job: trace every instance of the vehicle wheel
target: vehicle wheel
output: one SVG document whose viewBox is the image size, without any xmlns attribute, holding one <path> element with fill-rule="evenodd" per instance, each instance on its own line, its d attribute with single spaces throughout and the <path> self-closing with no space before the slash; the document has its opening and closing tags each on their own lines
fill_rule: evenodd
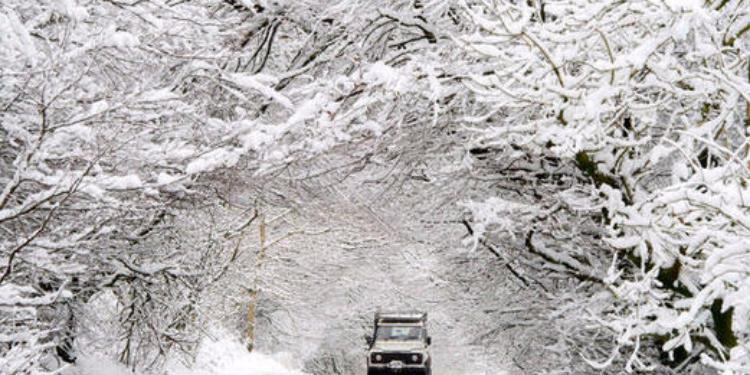
<svg viewBox="0 0 750 375">
<path fill-rule="evenodd" d="M 369 368 L 367 370 L 367 375 L 380 375 L 380 373 L 377 369 Z"/>
</svg>

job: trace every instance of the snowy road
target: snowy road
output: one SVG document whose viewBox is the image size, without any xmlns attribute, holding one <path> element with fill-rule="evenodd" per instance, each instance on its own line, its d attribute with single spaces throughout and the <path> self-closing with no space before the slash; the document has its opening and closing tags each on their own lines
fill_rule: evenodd
<svg viewBox="0 0 750 375">
<path fill-rule="evenodd" d="M 502 331 L 497 333 L 497 321 L 483 311 L 501 308 L 511 292 L 497 285 L 506 281 L 498 277 L 493 259 L 485 254 L 467 252 L 460 242 L 464 228 L 455 224 L 426 226 L 421 220 L 425 214 L 404 208 L 414 204 L 407 195 L 396 199 L 371 199 L 366 191 L 352 192 L 334 190 L 326 199 L 300 198 L 306 204 L 287 218 L 288 223 L 269 227 L 269 242 L 300 225 L 312 232 L 331 229 L 321 235 L 289 237 L 268 250 L 269 261 L 262 267 L 263 295 L 259 308 L 258 348 L 267 353 L 288 352 L 296 359 L 294 366 L 318 375 L 334 373 L 353 375 L 364 373 L 364 335 L 370 333 L 372 313 L 378 309 L 414 309 L 428 311 L 435 374 L 440 375 L 502 374 L 507 370 L 514 373 Z M 216 320 L 233 320 L 237 331 L 243 331 L 244 288 L 238 283 L 223 285 L 214 305 L 235 305 Z M 248 251 L 229 280 L 245 279 L 254 272 L 249 265 L 253 264 L 252 251 Z M 420 202 L 421 206 L 430 209 L 440 202 Z M 453 211 L 430 214 L 435 215 L 456 216 Z"/>
<path fill-rule="evenodd" d="M 268 355 L 256 353 L 249 354 L 240 343 L 230 338 L 226 337 L 215 341 L 208 341 L 202 346 L 194 364 L 189 368 L 179 363 L 173 363 L 169 364 L 165 375 L 311 375 L 295 368 L 294 361 L 290 359 L 289 355 Z M 133 375 L 130 371 L 113 361 L 97 357 L 81 358 L 77 368 L 64 372 L 65 375 Z M 460 373 L 460 375 L 503 375 L 503 373 Z M 436 372 L 436 375 L 451 375 L 451 373 L 441 372 Z"/>
<path fill-rule="evenodd" d="M 250 354 L 236 341 L 226 338 L 206 343 L 199 353 L 195 365 L 189 369 L 179 365 L 173 365 L 171 370 L 165 375 L 311 375 L 296 368 L 295 362 L 291 357 L 290 353 L 271 355 L 267 355 L 255 353 Z M 505 375 L 501 373 L 490 373 L 468 372 L 455 373 L 447 372 L 435 372 L 436 375 Z M 351 375 L 364 375 L 364 372 Z"/>
<path fill-rule="evenodd" d="M 429 312 L 434 375 L 510 375 L 523 373 L 514 368 L 510 353 L 511 337 L 497 329 L 499 322 L 486 311 L 499 310 L 514 298 L 509 289 L 497 286 L 507 281 L 498 274 L 494 258 L 484 253 L 467 251 L 461 240 L 464 228 L 454 224 L 424 224 L 423 213 L 397 208 L 410 206 L 409 198 L 383 199 L 374 205 L 361 194 L 351 195 L 334 190 L 328 199 L 299 198 L 306 204 L 268 228 L 269 244 L 300 228 L 322 235 L 291 236 L 268 248 L 268 259 L 261 271 L 261 299 L 258 307 L 257 348 L 260 353 L 275 353 L 271 355 L 249 354 L 241 343 L 248 299 L 246 288 L 254 278 L 258 233 L 250 233 L 241 254 L 222 282 L 206 295 L 206 317 L 227 333 L 215 335 L 215 339 L 204 342 L 195 364 L 189 369 L 177 363 L 170 364 L 168 375 L 360 375 L 365 373 L 365 346 L 363 335 L 371 333 L 373 312 L 379 309 L 416 309 Z M 74 375 L 122 375 L 118 372 L 102 372 L 100 360 L 91 360 L 83 366 L 94 366 L 94 370 L 82 370 Z M 455 212 L 433 212 L 431 216 L 455 216 Z"/>
</svg>

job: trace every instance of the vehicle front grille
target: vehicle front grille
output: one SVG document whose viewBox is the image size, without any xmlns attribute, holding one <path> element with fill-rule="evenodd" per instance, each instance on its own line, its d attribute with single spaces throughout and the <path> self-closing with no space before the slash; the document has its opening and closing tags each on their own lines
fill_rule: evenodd
<svg viewBox="0 0 750 375">
<path fill-rule="evenodd" d="M 393 361 L 400 361 L 406 364 L 418 364 L 422 362 L 422 354 L 414 353 L 394 353 L 383 352 L 379 353 L 372 353 L 371 358 L 372 363 L 383 363 L 387 364 Z M 417 361 L 413 361 L 411 357 L 415 355 L 417 356 Z M 378 355 L 381 357 L 380 360 L 375 359 Z"/>
</svg>

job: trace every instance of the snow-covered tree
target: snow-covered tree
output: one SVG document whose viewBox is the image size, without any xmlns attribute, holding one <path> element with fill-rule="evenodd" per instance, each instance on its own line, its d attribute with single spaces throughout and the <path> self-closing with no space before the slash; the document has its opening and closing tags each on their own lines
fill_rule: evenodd
<svg viewBox="0 0 750 375">
<path fill-rule="evenodd" d="M 190 208 L 219 204 L 217 192 L 234 183 L 231 171 L 246 170 L 258 177 L 283 171 L 295 163 L 320 166 L 321 170 L 301 170 L 290 180 L 299 181 L 341 168 L 367 164 L 375 153 L 400 153 L 379 138 L 385 134 L 400 141 L 403 149 L 425 132 L 419 125 L 436 123 L 443 99 L 454 96 L 448 91 L 440 91 L 440 82 L 454 79 L 433 68 L 447 53 L 434 47 L 450 42 L 442 26 L 460 27 L 457 9 L 448 2 L 421 3 L 403 0 L 384 7 L 378 1 L 298 2 L 203 1 L 170 3 L 150 2 L 8 1 L 0 5 L 0 63 L 1 169 L 0 220 L 2 257 L 0 283 L 2 311 L 2 371 L 12 372 L 39 369 L 43 358 L 56 351 L 61 359 L 73 360 L 72 343 L 83 322 L 97 322 L 98 316 L 87 316 L 93 306 L 110 306 L 121 318 L 112 335 L 97 345 L 114 350 L 120 361 L 134 368 L 152 364 L 173 347 L 190 347 L 195 300 L 204 286 L 224 271 L 223 255 L 232 260 L 237 239 L 250 211 L 244 210 L 236 220 L 218 226 L 209 213 L 191 214 Z M 399 168 L 412 169 L 421 155 L 419 147 L 395 162 Z M 328 165 L 326 155 L 336 151 L 342 164 Z"/>
<path fill-rule="evenodd" d="M 208 277 L 203 259 L 213 250 L 178 243 L 179 232 L 172 224 L 194 194 L 189 187 L 195 163 L 206 165 L 201 156 L 217 147 L 217 136 L 211 126 L 201 127 L 204 107 L 196 106 L 190 92 L 180 87 L 178 71 L 185 63 L 178 55 L 189 50 L 180 37 L 210 44 L 212 40 L 200 38 L 204 30 L 190 21 L 207 15 L 207 8 L 187 5 L 170 7 L 158 13 L 154 4 L 133 5 L 116 3 L 36 2 L 10 1 L 0 5 L 0 56 L 0 95 L 2 126 L 0 133 L 0 248 L 2 252 L 0 279 L 2 341 L 0 371 L 11 374 L 40 368 L 40 361 L 56 351 L 62 360 L 74 360 L 73 342 L 77 331 L 81 307 L 107 290 L 116 297 L 125 333 L 109 340 L 124 341 L 120 359 L 129 365 L 146 360 L 128 344 L 137 340 L 146 350 L 161 352 L 172 346 L 185 344 L 187 327 L 195 319 L 189 314 L 196 290 Z"/>
<path fill-rule="evenodd" d="M 476 145 L 492 150 L 495 160 L 516 160 L 518 168 L 528 168 L 528 159 L 535 163 L 532 172 L 544 168 L 547 179 L 564 168 L 568 170 L 553 195 L 519 204 L 498 196 L 469 205 L 480 228 L 476 240 L 492 232 L 525 233 L 527 247 L 551 265 L 609 292 L 608 299 L 589 291 L 602 307 L 585 319 L 611 330 L 614 350 L 608 361 L 589 358 L 595 366 L 606 367 L 624 353 L 626 369 L 644 369 L 658 363 L 645 350 L 656 347 L 667 354 L 663 361 L 684 368 L 700 357 L 706 365 L 740 373 L 748 371 L 746 347 L 748 327 L 746 294 L 748 250 L 741 239 L 746 238 L 748 157 L 747 136 L 749 95 L 748 38 L 750 5 L 742 1 L 617 1 L 590 2 L 564 1 L 508 1 L 463 3 L 463 8 L 480 30 L 460 38 L 458 42 L 484 59 L 469 85 L 488 109 L 469 119 Z M 559 229 L 578 226 L 586 215 L 601 225 L 604 241 L 581 243 Z M 514 162 L 501 164 L 509 169 Z M 520 224 L 517 215 L 527 218 Z"/>
<path fill-rule="evenodd" d="M 477 266 L 492 280 L 504 272 L 535 299 L 534 311 L 548 311 L 559 332 L 526 331 L 563 360 L 580 354 L 590 366 L 634 369 L 665 365 L 683 369 L 702 363 L 732 373 L 748 372 L 748 287 L 748 166 L 750 6 L 746 1 L 402 0 L 288 0 L 106 1 L 6 0 L 0 8 L 0 372 L 37 371 L 50 352 L 71 361 L 75 336 L 133 368 L 154 367 L 174 348 L 189 350 L 198 337 L 207 290 L 217 280 L 245 293 L 245 281 L 255 279 L 249 300 L 263 314 L 288 301 L 285 288 L 301 288 L 302 280 L 273 283 L 276 273 L 299 272 L 322 256 L 308 246 L 281 254 L 245 241 L 257 218 L 292 213 L 288 221 L 279 219 L 277 243 L 301 233 L 328 233 L 327 221 L 305 211 L 324 193 L 342 197 L 341 211 L 365 206 L 370 215 L 347 224 L 374 222 L 382 231 L 394 223 L 415 232 L 381 244 L 435 243 L 463 230 L 468 248 L 479 249 L 502 267 L 492 276 L 488 265 L 476 266 L 477 253 L 447 256 L 442 277 L 458 289 L 468 282 L 482 284 L 482 299 L 497 295 L 488 282 L 459 274 Z M 490 342 L 500 328 L 490 327 L 497 312 L 477 315 L 476 342 Z M 306 276 L 334 289 L 338 280 L 322 272 Z M 232 261 L 251 258 L 259 261 L 230 271 Z M 342 266 L 350 266 L 363 260 L 341 257 Z M 106 333 L 91 329 L 98 323 L 109 326 Z M 325 289 L 308 296 L 323 299 Z"/>
</svg>

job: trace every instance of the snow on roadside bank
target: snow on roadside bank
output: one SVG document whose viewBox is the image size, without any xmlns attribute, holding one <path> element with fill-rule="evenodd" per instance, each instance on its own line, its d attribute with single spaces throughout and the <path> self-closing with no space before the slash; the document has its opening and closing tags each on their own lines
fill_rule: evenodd
<svg viewBox="0 0 750 375">
<path fill-rule="evenodd" d="M 133 373 L 123 366 L 115 361 L 110 359 L 98 356 L 86 356 L 78 359 L 76 366 L 75 366 L 62 372 L 65 375 L 132 375 Z"/>
<path fill-rule="evenodd" d="M 248 353 L 242 344 L 229 338 L 222 338 L 214 341 L 208 340 L 201 345 L 195 363 L 189 368 L 182 364 L 175 362 L 170 362 L 167 366 L 165 375 L 309 375 L 298 370 L 293 369 L 293 365 L 281 355 L 270 356 L 258 353 Z M 80 358 L 78 365 L 63 373 L 67 375 L 134 375 L 131 371 L 114 361 L 95 356 Z"/>
<path fill-rule="evenodd" d="M 222 338 L 215 341 L 206 341 L 201 346 L 194 365 L 188 368 L 180 364 L 170 365 L 166 375 L 308 375 L 300 371 L 293 369 L 293 365 L 281 355 L 270 356 L 258 353 L 248 353 L 242 344 L 229 338 Z"/>
</svg>

